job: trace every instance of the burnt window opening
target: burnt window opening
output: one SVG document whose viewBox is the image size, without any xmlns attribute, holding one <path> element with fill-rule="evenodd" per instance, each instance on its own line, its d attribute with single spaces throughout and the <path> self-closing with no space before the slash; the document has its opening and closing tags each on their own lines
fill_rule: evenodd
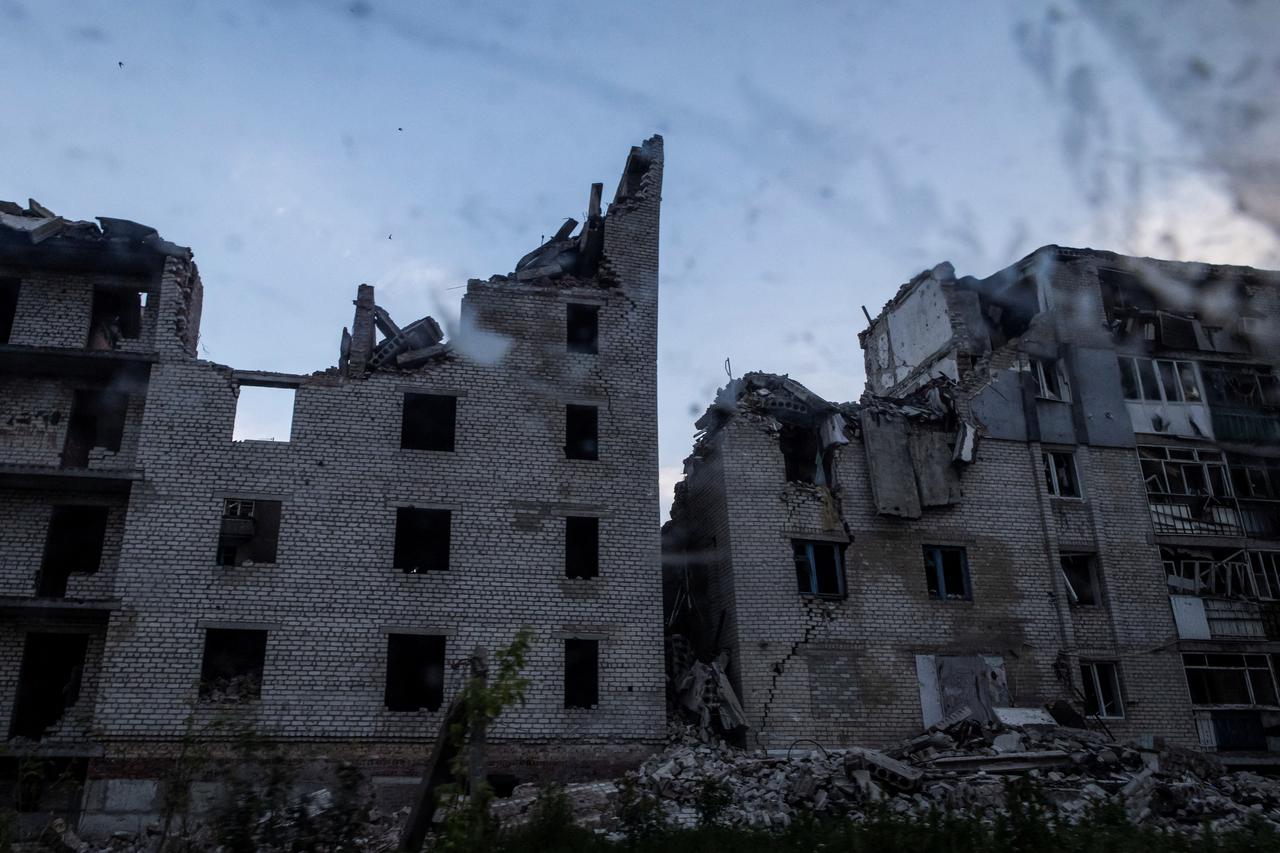
<svg viewBox="0 0 1280 853">
<path fill-rule="evenodd" d="M 565 576 L 571 578 L 593 578 L 599 576 L 599 519 L 595 517 L 567 517 L 566 521 L 565 534 Z"/>
<path fill-rule="evenodd" d="M 783 425 L 779 435 L 779 444 L 783 455 L 786 479 L 790 482 L 803 482 L 821 485 L 829 485 L 833 484 L 832 455 L 830 451 L 824 452 L 821 446 L 817 430 L 793 425 Z"/>
<path fill-rule="evenodd" d="M 1085 713 L 1089 716 L 1120 719 L 1124 717 L 1118 668 L 1115 661 L 1081 661 L 1080 669 L 1085 699 Z"/>
<path fill-rule="evenodd" d="M 1037 383 L 1037 395 L 1041 398 L 1066 402 L 1070 401 L 1070 387 L 1061 361 L 1056 359 L 1034 359 L 1031 363 L 1032 371 Z"/>
<path fill-rule="evenodd" d="M 199 692 L 200 700 L 212 702 L 238 702 L 260 698 L 265 664 L 265 657 L 268 632 L 264 630 L 206 628 Z"/>
<path fill-rule="evenodd" d="M 88 634 L 31 632 L 26 635 L 9 738 L 23 737 L 38 741 L 49 728 L 57 724 L 79 698 L 88 640 Z"/>
<path fill-rule="evenodd" d="M 1096 606 L 1102 603 L 1096 556 L 1088 553 L 1065 553 L 1060 555 L 1060 566 L 1069 601 L 1072 606 Z"/>
<path fill-rule="evenodd" d="M 450 395 L 407 393 L 404 398 L 402 422 L 401 447 L 405 449 L 427 450 L 452 452 L 455 448 L 455 434 L 457 397 Z"/>
<path fill-rule="evenodd" d="M 589 405 L 575 405 L 571 404 L 566 406 L 566 438 L 565 453 L 567 458 L 573 459 L 594 460 L 598 459 L 598 407 Z"/>
<path fill-rule="evenodd" d="M 20 283 L 18 279 L 0 279 L 0 344 L 6 344 L 10 342 L 16 312 Z"/>
<path fill-rule="evenodd" d="M 61 462 L 62 467 L 86 467 L 89 461 L 90 451 L 94 448 L 103 448 L 117 453 L 121 447 L 129 397 L 122 393 L 95 389 L 75 390 Z"/>
<path fill-rule="evenodd" d="M 598 353 L 598 322 L 599 306 L 571 303 L 567 307 L 567 350 L 570 352 L 592 354 Z"/>
<path fill-rule="evenodd" d="M 229 567 L 240 566 L 250 562 L 268 564 L 276 562 L 282 503 L 278 501 L 238 498 L 226 498 L 224 504 L 218 546 L 218 564 Z"/>
<path fill-rule="evenodd" d="M 417 711 L 423 709 L 436 712 L 442 705 L 443 697 L 446 640 L 445 636 L 403 634 L 388 634 L 387 663 L 384 699 L 386 708 L 391 711 Z"/>
<path fill-rule="evenodd" d="M 449 569 L 451 510 L 401 507 L 397 509 L 394 557 L 394 567 L 402 570 L 406 573 L 418 573 L 426 571 L 445 571 Z"/>
<path fill-rule="evenodd" d="M 844 545 L 840 543 L 802 540 L 792 540 L 793 554 L 799 594 L 831 598 L 839 598 L 845 596 L 844 569 Z"/>
<path fill-rule="evenodd" d="M 55 506 L 52 511 L 37 588 L 37 596 L 60 598 L 65 596 L 69 576 L 73 574 L 92 574 L 99 571 L 109 511 L 107 506 Z"/>
<path fill-rule="evenodd" d="M 1046 486 L 1050 495 L 1062 497 L 1080 498 L 1081 492 L 1073 453 L 1069 451 L 1047 451 L 1042 454 Z"/>
<path fill-rule="evenodd" d="M 599 641 L 594 640 L 570 638 L 565 640 L 565 683 L 564 704 L 566 708 L 593 708 L 599 705 Z"/>
<path fill-rule="evenodd" d="M 944 600 L 972 600 L 972 595 L 966 550 L 962 547 L 936 546 L 924 546 L 924 560 L 929 598 Z"/>
<path fill-rule="evenodd" d="M 116 348 L 122 339 L 136 339 L 140 336 L 142 323 L 142 300 L 139 292 L 112 288 L 95 288 L 93 292 L 89 335 L 87 345 L 90 350 L 111 350 Z"/>
</svg>

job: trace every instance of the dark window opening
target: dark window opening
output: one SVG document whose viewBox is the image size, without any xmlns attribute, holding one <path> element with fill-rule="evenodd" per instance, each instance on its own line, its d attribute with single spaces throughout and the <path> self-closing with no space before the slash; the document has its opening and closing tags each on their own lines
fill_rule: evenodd
<svg viewBox="0 0 1280 853">
<path fill-rule="evenodd" d="M 15 279 L 0 279 L 0 344 L 6 344 L 10 342 L 16 312 L 20 282 Z"/>
<path fill-rule="evenodd" d="M 401 442 L 401 448 L 452 452 L 455 448 L 455 434 L 457 399 L 454 395 L 442 395 L 409 393 L 404 396 Z"/>
<path fill-rule="evenodd" d="M 79 698 L 88 638 L 86 634 L 64 633 L 33 633 L 26 635 L 9 738 L 23 737 L 38 741 L 49 728 L 57 724 Z"/>
<path fill-rule="evenodd" d="M 248 562 L 269 564 L 276 562 L 282 505 L 280 501 L 237 498 L 225 499 L 218 546 L 218 564 L 224 566 L 241 566 Z"/>
<path fill-rule="evenodd" d="M 1058 360 L 1050 359 L 1034 359 L 1032 363 L 1032 370 L 1037 382 L 1037 392 L 1039 397 L 1067 402 L 1070 398 L 1069 390 L 1061 364 Z"/>
<path fill-rule="evenodd" d="M 599 703 L 599 642 L 595 640 L 573 639 L 565 639 L 565 697 L 564 702 L 566 708 L 595 708 Z"/>
<path fill-rule="evenodd" d="M 1081 493 L 1075 467 L 1073 453 L 1066 451 L 1048 451 L 1043 453 L 1043 460 L 1046 483 L 1049 494 L 1060 497 L 1080 497 Z"/>
<path fill-rule="evenodd" d="M 844 545 L 840 543 L 802 540 L 792 540 L 794 560 L 798 590 L 801 594 L 825 597 L 841 597 L 845 594 L 844 571 Z"/>
<path fill-rule="evenodd" d="M 936 599 L 971 600 L 972 597 L 966 551 L 961 547 L 924 546 L 924 558 L 929 596 Z"/>
<path fill-rule="evenodd" d="M 114 350 L 122 339 L 136 339 L 140 336 L 142 321 L 142 300 L 139 292 L 119 289 L 95 288 L 93 295 L 88 348 L 94 350 Z"/>
<path fill-rule="evenodd" d="M 260 697 L 265 664 L 267 630 L 215 629 L 206 629 L 199 693 L 201 700 L 216 702 L 240 702 Z"/>
<path fill-rule="evenodd" d="M 386 680 L 384 698 L 386 709 L 393 711 L 416 711 L 424 708 L 434 712 L 442 706 L 443 694 L 446 638 L 442 636 L 399 634 L 389 634 L 388 639 Z"/>
<path fill-rule="evenodd" d="M 1111 718 L 1124 718 L 1124 713 L 1121 696 L 1118 668 L 1115 662 L 1095 661 L 1082 661 L 1080 668 L 1085 698 L 1085 711 L 1088 716 Z"/>
<path fill-rule="evenodd" d="M 569 352 L 594 354 L 598 353 L 598 306 L 570 303 L 567 307 L 567 348 Z"/>
<path fill-rule="evenodd" d="M 593 578 L 599 575 L 599 519 L 594 517 L 567 517 L 566 522 L 565 559 L 565 575 L 570 578 Z"/>
<path fill-rule="evenodd" d="M 809 429 L 793 425 L 784 425 L 778 438 L 783 455 L 787 481 L 805 482 L 826 485 L 833 485 L 832 456 L 830 451 L 824 452 L 820 444 L 818 432 L 814 429 Z"/>
<path fill-rule="evenodd" d="M 1095 554 L 1061 554 L 1060 565 L 1070 604 L 1077 606 L 1094 606 L 1101 603 L 1097 573 L 1097 564 Z"/>
<path fill-rule="evenodd" d="M 1257 705 L 1276 706 L 1278 702 L 1274 678 L 1267 656 L 1250 654 L 1183 654 L 1183 662 L 1193 705 Z"/>
<path fill-rule="evenodd" d="M 451 510 L 407 508 L 397 508 L 395 542 L 394 567 L 409 573 L 449 570 Z"/>
<path fill-rule="evenodd" d="M 567 458 L 573 459 L 598 460 L 598 407 L 589 405 L 566 405 L 566 441 L 565 452 Z"/>
<path fill-rule="evenodd" d="M 87 467 L 91 449 L 98 447 L 117 452 L 121 447 L 128 401 L 127 394 L 98 390 L 76 390 L 74 395 L 62 457 L 62 467 Z"/>
<path fill-rule="evenodd" d="M 61 598 L 65 596 L 68 578 L 72 574 L 92 574 L 99 570 L 109 510 L 107 506 L 55 506 L 52 511 L 37 589 L 37 596 Z"/>
</svg>

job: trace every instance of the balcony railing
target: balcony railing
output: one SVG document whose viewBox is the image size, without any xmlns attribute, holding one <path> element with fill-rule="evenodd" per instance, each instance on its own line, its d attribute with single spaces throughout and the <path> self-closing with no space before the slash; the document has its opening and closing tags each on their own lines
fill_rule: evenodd
<svg viewBox="0 0 1280 853">
<path fill-rule="evenodd" d="M 1269 746 L 1262 720 L 1262 712 L 1255 710 L 1195 710 L 1194 715 L 1201 746 L 1222 752 L 1241 751 L 1257 752 L 1266 751 Z"/>
<path fill-rule="evenodd" d="M 1225 498 L 1185 495 L 1149 493 L 1148 497 L 1153 525 L 1157 533 L 1214 536 L 1244 536 L 1244 526 L 1234 498 Z"/>
<path fill-rule="evenodd" d="M 1211 405 L 1210 408 L 1213 433 L 1218 440 L 1244 443 L 1265 444 L 1280 444 L 1280 417 L 1254 409 Z"/>
</svg>

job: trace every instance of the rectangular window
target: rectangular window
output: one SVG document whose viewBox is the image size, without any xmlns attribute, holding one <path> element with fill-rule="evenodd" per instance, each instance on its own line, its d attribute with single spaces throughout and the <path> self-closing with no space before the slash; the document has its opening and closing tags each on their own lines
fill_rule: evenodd
<svg viewBox="0 0 1280 853">
<path fill-rule="evenodd" d="M 1137 400 L 1200 403 L 1203 397 L 1194 362 L 1187 361 L 1119 356 L 1124 397 L 1129 400 Z"/>
<path fill-rule="evenodd" d="M 599 575 L 599 519 L 595 517 L 567 517 L 565 532 L 565 576 L 571 578 L 593 578 Z"/>
<path fill-rule="evenodd" d="M 55 506 L 52 511 L 40 573 L 37 594 L 42 597 L 65 597 L 68 577 L 72 574 L 91 574 L 99 571 L 109 510 L 107 506 Z"/>
<path fill-rule="evenodd" d="M 571 303 L 567 307 L 567 348 L 569 352 L 593 354 L 598 353 L 598 320 L 599 306 Z"/>
<path fill-rule="evenodd" d="M 971 600 L 972 596 L 966 550 L 962 547 L 932 546 L 924 546 L 924 559 L 928 592 L 931 598 L 946 600 Z"/>
<path fill-rule="evenodd" d="M 1078 479 L 1074 462 L 1074 454 L 1069 451 L 1045 451 L 1043 455 L 1043 459 L 1046 484 L 1049 494 L 1060 497 L 1068 497 L 1077 498 L 1081 496 Z"/>
<path fill-rule="evenodd" d="M 267 630 L 217 629 L 206 629 L 199 693 L 201 700 L 213 702 L 240 702 L 260 697 L 264 671 Z"/>
<path fill-rule="evenodd" d="M 0 344 L 6 344 L 10 342 L 16 311 L 20 282 L 16 279 L 0 279 Z"/>
<path fill-rule="evenodd" d="M 402 423 L 401 448 L 452 452 L 455 448 L 456 396 L 444 395 L 409 393 L 404 396 Z"/>
<path fill-rule="evenodd" d="M 1070 603 L 1074 606 L 1095 606 L 1101 604 L 1100 586 L 1098 576 L 1096 555 L 1084 553 L 1062 553 L 1060 557 L 1060 565 Z"/>
<path fill-rule="evenodd" d="M 397 509 L 395 541 L 394 566 L 408 573 L 419 573 L 425 571 L 446 571 L 449 567 L 451 528 L 451 511 L 443 509 L 425 509 L 401 507 Z"/>
<path fill-rule="evenodd" d="M 1225 458 L 1220 451 L 1146 445 L 1140 445 L 1137 449 L 1148 494 L 1192 495 L 1206 497 L 1227 497 L 1233 495 L 1229 484 Z"/>
<path fill-rule="evenodd" d="M 1106 718 L 1124 718 L 1117 663 L 1107 661 L 1081 661 L 1081 675 L 1085 697 L 1085 715 Z"/>
<path fill-rule="evenodd" d="M 26 634 L 18 677 L 16 697 L 8 736 L 39 740 L 47 730 L 59 722 L 67 710 L 78 701 L 88 639 L 88 634 L 31 632 Z"/>
<path fill-rule="evenodd" d="M 598 407 L 589 405 L 571 405 L 566 405 L 566 438 L 565 453 L 567 458 L 573 459 L 598 460 Z"/>
<path fill-rule="evenodd" d="M 140 334 L 142 319 L 142 303 L 139 291 L 99 287 L 94 289 L 92 299 L 90 330 L 87 347 L 93 350 L 111 350 L 116 348 L 122 339 L 137 339 Z"/>
<path fill-rule="evenodd" d="M 276 562 L 282 505 L 280 501 L 236 498 L 226 498 L 224 502 L 223 514 L 221 522 L 217 556 L 219 565 L 231 567 L 248 563 L 261 564 L 271 564 Z"/>
<path fill-rule="evenodd" d="M 599 703 L 599 641 L 583 639 L 570 638 L 565 640 L 565 684 L 564 703 L 566 708 L 595 708 Z"/>
<path fill-rule="evenodd" d="M 830 450 L 824 452 L 821 446 L 820 437 L 816 429 L 784 424 L 779 435 L 779 443 L 784 459 L 785 476 L 788 481 L 812 483 L 820 485 L 834 485 L 834 474 L 832 470 L 833 456 Z"/>
<path fill-rule="evenodd" d="M 1277 706 L 1277 696 L 1274 678 L 1268 659 L 1265 655 L 1237 654 L 1183 654 L 1183 662 L 1193 705 L 1232 705 Z"/>
<path fill-rule="evenodd" d="M 845 595 L 844 570 L 844 545 L 840 543 L 802 540 L 792 540 L 793 552 L 798 592 L 805 595 L 836 598 Z"/>
<path fill-rule="evenodd" d="M 435 711 L 441 707 L 443 695 L 446 638 L 442 636 L 403 634 L 388 634 L 386 680 L 384 698 L 386 708 L 391 711 L 414 711 L 425 709 Z"/>
<path fill-rule="evenodd" d="M 296 388 L 261 385 L 254 385 L 242 380 L 237 390 L 235 418 L 233 424 L 233 441 L 265 441 L 287 443 L 291 440 L 292 427 L 296 398 Z"/>
<path fill-rule="evenodd" d="M 1166 572 L 1169 592 L 1173 594 L 1252 599 L 1271 596 L 1262 592 L 1270 590 L 1270 579 L 1265 569 L 1265 552 L 1250 554 L 1240 550 L 1199 548 L 1186 549 L 1163 546 L 1159 549 Z"/>
<path fill-rule="evenodd" d="M 1032 371 L 1036 379 L 1039 397 L 1053 400 L 1064 401 L 1070 401 L 1069 386 L 1061 362 L 1055 359 L 1033 359 L 1031 363 Z"/>
</svg>

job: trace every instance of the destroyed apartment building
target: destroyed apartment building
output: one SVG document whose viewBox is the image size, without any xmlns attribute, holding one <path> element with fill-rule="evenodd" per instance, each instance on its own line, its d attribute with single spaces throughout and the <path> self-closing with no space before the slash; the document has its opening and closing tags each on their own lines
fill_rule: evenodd
<svg viewBox="0 0 1280 853">
<path fill-rule="evenodd" d="M 668 651 L 677 700 L 704 725 L 752 746 L 784 748 L 805 737 L 829 746 L 891 744 L 955 714 L 995 722 L 1055 718 L 1099 729 L 1113 737 L 1214 751 L 1230 764 L 1280 764 L 1280 485 L 1279 274 L 1239 267 L 1167 262 L 1048 245 L 987 279 L 958 278 L 946 263 L 911 279 L 860 334 L 868 385 L 859 403 L 831 404 L 788 377 L 753 372 L 728 383 L 704 416 L 664 533 Z"/>
<path fill-rule="evenodd" d="M 190 726 L 204 737 L 214 723 L 251 724 L 294 758 L 355 761 L 375 780 L 379 798 L 397 804 L 410 798 L 471 650 L 507 646 L 523 624 L 532 629 L 527 699 L 491 737 L 491 764 L 523 780 L 578 768 L 631 766 L 661 743 L 665 729 L 657 504 L 656 337 L 662 139 L 632 148 L 612 203 L 602 208 L 602 185 L 591 186 L 585 223 L 569 222 L 507 274 L 468 282 L 459 327 L 449 338 L 431 317 L 400 325 L 367 285 L 358 287 L 352 327 L 333 337 L 338 365 L 306 376 L 235 369 L 196 358 L 203 289 L 191 252 L 128 220 L 70 221 L 38 205 L 0 204 L 0 720 L 7 742 L 0 760 L 0 783 L 12 788 L 22 761 L 43 760 L 58 784 L 22 788 L 24 809 L 82 811 L 82 832 L 136 831 L 157 815 L 162 780 Z M 268 388 L 292 398 L 292 431 L 272 441 L 232 439 L 239 395 L 245 388 Z M 196 807 L 207 806 L 217 781 L 196 780 Z"/>
</svg>

